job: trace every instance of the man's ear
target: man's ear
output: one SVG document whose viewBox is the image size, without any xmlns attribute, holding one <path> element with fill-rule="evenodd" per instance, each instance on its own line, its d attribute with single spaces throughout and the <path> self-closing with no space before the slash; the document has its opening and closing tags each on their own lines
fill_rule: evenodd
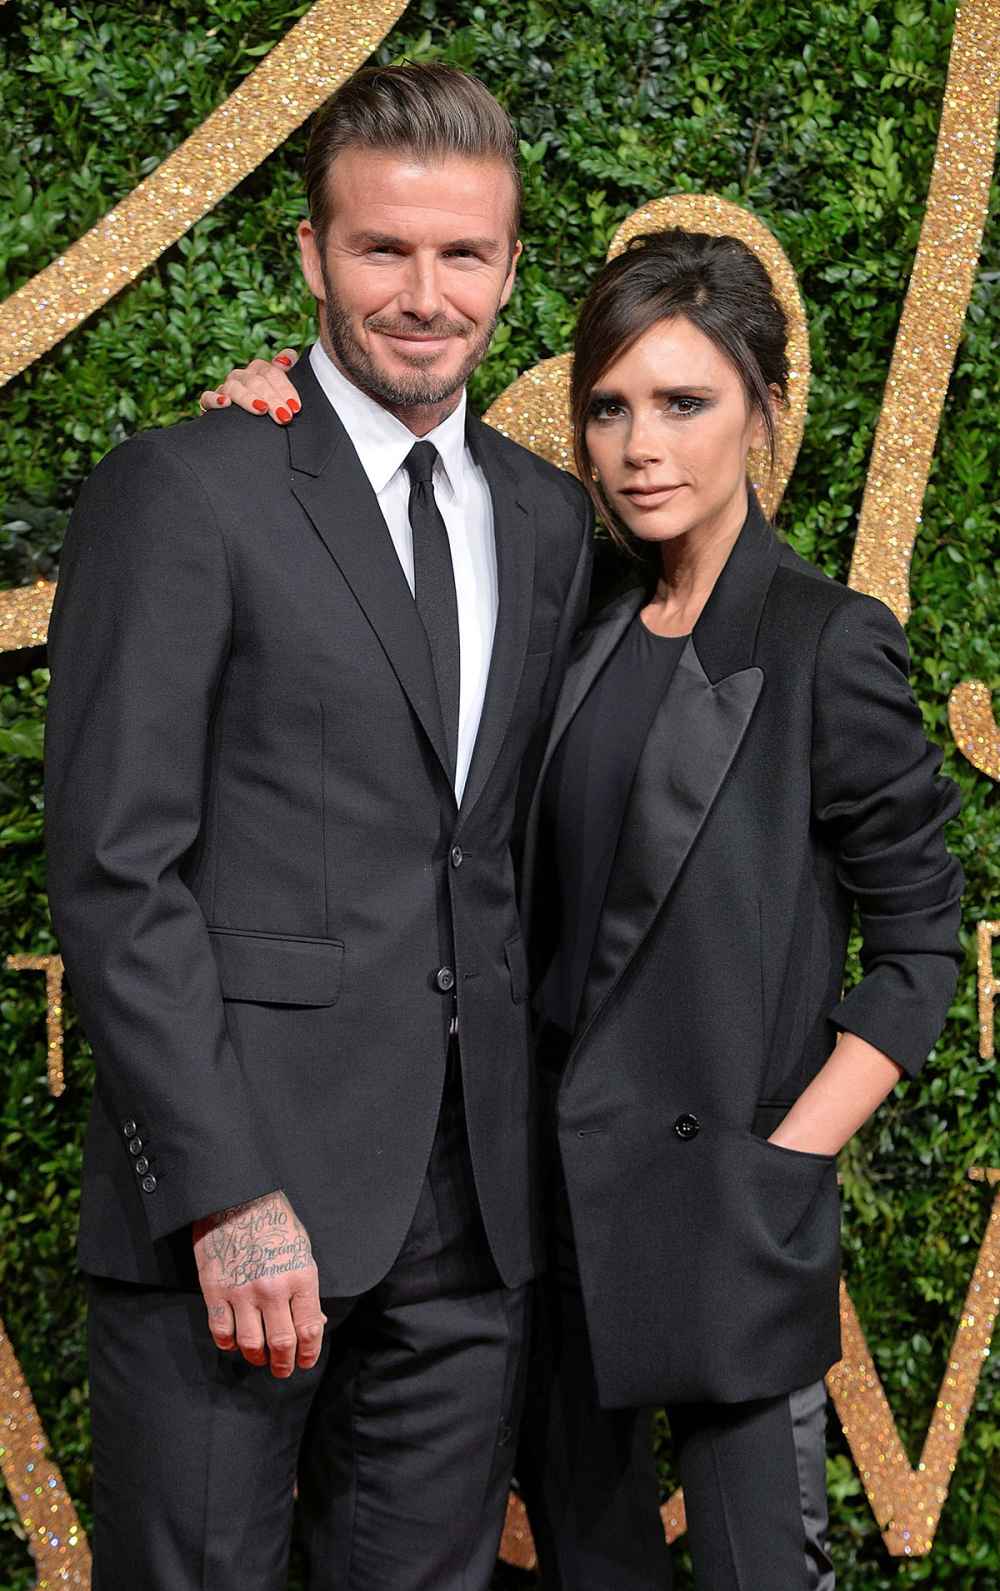
<svg viewBox="0 0 1000 1591">
<path fill-rule="evenodd" d="M 512 293 L 516 277 L 517 263 L 523 252 L 523 245 L 518 238 L 513 246 L 508 273 L 503 286 L 499 302 L 499 308 L 506 306 Z"/>
<path fill-rule="evenodd" d="M 320 245 L 311 223 L 304 219 L 297 228 L 301 266 L 305 280 L 314 298 L 322 304 L 325 300 L 325 295 L 320 256 Z"/>
</svg>

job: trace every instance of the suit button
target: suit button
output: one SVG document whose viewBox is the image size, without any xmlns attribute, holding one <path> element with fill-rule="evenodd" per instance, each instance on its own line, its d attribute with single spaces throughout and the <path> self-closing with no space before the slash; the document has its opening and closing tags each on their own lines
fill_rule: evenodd
<svg viewBox="0 0 1000 1591">
<path fill-rule="evenodd" d="M 452 866 L 457 869 L 461 866 L 464 859 L 464 853 L 460 846 L 456 845 L 451 849 L 450 858 Z"/>
<path fill-rule="evenodd" d="M 700 1122 L 694 1114 L 684 1113 L 677 1118 L 672 1126 L 677 1137 L 685 1141 L 692 1139 L 700 1132 Z"/>
<path fill-rule="evenodd" d="M 134 1161 L 134 1169 L 137 1175 L 142 1176 L 149 1171 L 150 1163 L 147 1156 L 143 1155 Z"/>
<path fill-rule="evenodd" d="M 158 1184 L 155 1175 L 149 1174 L 142 1178 L 141 1185 L 143 1191 L 150 1194 L 156 1190 Z"/>
<path fill-rule="evenodd" d="M 140 1155 L 144 1146 L 143 1141 L 140 1137 L 136 1136 L 131 1139 L 128 1145 L 129 1152 L 132 1156 L 136 1156 Z"/>
<path fill-rule="evenodd" d="M 134 1137 L 137 1132 L 137 1122 L 130 1118 L 123 1123 L 122 1128 L 123 1136 L 127 1139 Z"/>
<path fill-rule="evenodd" d="M 452 991 L 455 986 L 455 976 L 453 971 L 448 967 L 441 967 L 435 975 L 435 982 L 436 986 L 441 992 L 446 993 Z"/>
</svg>

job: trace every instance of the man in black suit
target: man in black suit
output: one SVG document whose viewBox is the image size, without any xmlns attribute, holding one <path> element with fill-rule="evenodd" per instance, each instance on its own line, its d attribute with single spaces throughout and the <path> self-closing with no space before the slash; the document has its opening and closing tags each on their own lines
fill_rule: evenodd
<svg viewBox="0 0 1000 1591">
<path fill-rule="evenodd" d="M 132 439 L 106 458 L 87 482 L 68 533 L 52 625 L 47 804 L 52 913 L 98 1068 L 81 1203 L 80 1260 L 90 1279 L 97 1589 L 275 1591 L 284 1581 L 296 1478 L 312 1585 L 353 1591 L 468 1590 L 488 1584 L 503 1518 L 521 1399 L 528 1285 L 540 1262 L 526 972 L 514 887 L 519 817 L 588 588 L 591 516 L 578 484 L 465 414 L 465 387 L 514 284 L 520 194 L 514 128 L 482 86 L 452 69 L 403 67 L 359 73 L 317 116 L 307 162 L 310 221 L 299 228 L 304 273 L 319 306 L 320 341 L 293 374 L 303 412 L 287 432 L 235 412 Z"/>
</svg>

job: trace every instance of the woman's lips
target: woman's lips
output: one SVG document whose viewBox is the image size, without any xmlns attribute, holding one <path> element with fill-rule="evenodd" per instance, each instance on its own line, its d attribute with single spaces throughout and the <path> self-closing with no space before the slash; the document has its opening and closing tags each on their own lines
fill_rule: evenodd
<svg viewBox="0 0 1000 1591">
<path fill-rule="evenodd" d="M 652 509 L 662 505 L 680 488 L 679 484 L 672 485 L 624 488 L 621 495 L 627 498 L 630 503 L 639 509 Z"/>
</svg>

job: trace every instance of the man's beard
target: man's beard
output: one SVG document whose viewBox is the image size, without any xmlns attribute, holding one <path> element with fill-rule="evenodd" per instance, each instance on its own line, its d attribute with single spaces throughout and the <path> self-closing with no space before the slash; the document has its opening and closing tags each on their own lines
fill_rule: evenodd
<svg viewBox="0 0 1000 1591">
<path fill-rule="evenodd" d="M 411 374 L 391 375 L 381 369 L 354 333 L 350 315 L 336 293 L 324 261 L 322 267 L 325 296 L 325 329 L 335 360 L 359 388 L 380 403 L 393 409 L 409 409 L 440 404 L 460 391 L 485 356 L 499 316 L 499 307 L 486 325 L 477 331 L 473 322 L 453 321 L 439 315 L 428 322 L 400 321 L 376 315 L 367 318 L 365 324 L 372 331 L 405 335 L 418 329 L 422 334 L 436 336 L 462 336 L 468 338 L 466 356 L 457 372 L 446 377 L 433 375 L 428 368 L 434 356 L 409 355 L 414 367 Z"/>
</svg>

